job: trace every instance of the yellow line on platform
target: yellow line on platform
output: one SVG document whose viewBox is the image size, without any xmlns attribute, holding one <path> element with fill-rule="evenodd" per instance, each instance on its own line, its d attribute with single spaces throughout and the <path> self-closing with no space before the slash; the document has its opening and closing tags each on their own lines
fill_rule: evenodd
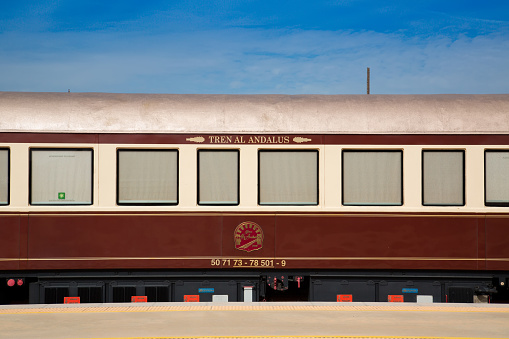
<svg viewBox="0 0 509 339">
<path fill-rule="evenodd" d="M 298 306 L 294 305 L 282 306 L 275 305 L 259 306 L 211 306 L 207 305 L 201 306 L 129 306 L 107 307 L 63 307 L 39 308 L 14 308 L 0 309 L 0 315 L 15 314 L 50 314 L 73 313 L 120 313 L 149 312 L 185 312 L 244 311 L 294 311 L 298 312 L 307 311 L 363 312 L 374 312 L 378 311 L 389 312 L 430 312 L 453 313 L 509 313 L 509 307 L 479 307 L 457 306 L 452 307 L 436 306 L 424 306 L 404 305 L 391 305 L 369 306 L 360 305 L 356 306 L 343 305 L 319 306 Z"/>
<path fill-rule="evenodd" d="M 301 339 L 322 339 L 320 338 L 329 339 L 508 339 L 506 338 L 475 337 L 446 337 L 442 336 L 438 337 L 406 336 L 329 336 L 325 335 L 319 336 L 301 336 L 285 335 L 283 336 L 189 336 L 167 337 L 122 337 L 100 338 L 86 338 L 89 339 L 221 339 L 219 338 L 228 339 L 281 339 L 285 338 L 294 339 L 292 338 Z"/>
</svg>

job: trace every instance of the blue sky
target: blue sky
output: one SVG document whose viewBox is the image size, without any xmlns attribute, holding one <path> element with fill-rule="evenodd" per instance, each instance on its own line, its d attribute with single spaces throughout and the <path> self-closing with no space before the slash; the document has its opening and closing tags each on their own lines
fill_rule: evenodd
<svg viewBox="0 0 509 339">
<path fill-rule="evenodd" d="M 266 1 L 246 0 L 214 1 L 52 0 L 30 1 L 0 1 L 0 91 L 51 91 L 153 93 L 284 94 L 364 94 L 366 90 L 366 66 L 371 68 L 371 94 L 496 93 L 509 93 L 509 1 L 430 0 L 396 1 L 349 0 L 307 1 Z"/>
</svg>

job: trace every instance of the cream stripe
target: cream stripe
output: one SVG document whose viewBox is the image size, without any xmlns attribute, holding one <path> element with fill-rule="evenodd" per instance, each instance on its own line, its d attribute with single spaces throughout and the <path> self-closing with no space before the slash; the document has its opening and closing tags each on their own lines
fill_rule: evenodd
<svg viewBox="0 0 509 339">
<path fill-rule="evenodd" d="M 509 215 L 501 214 L 477 214 L 473 213 L 451 214 L 419 214 L 400 212 L 402 213 L 371 213 L 361 212 L 357 213 L 345 212 L 330 213 L 332 212 L 316 213 L 317 212 L 300 213 L 270 212 L 272 211 L 255 213 L 251 212 L 241 213 L 243 212 L 236 213 L 224 212 L 226 213 L 214 212 L 195 212 L 163 211 L 155 213 L 151 212 L 146 213 L 142 211 L 138 213 L 129 213 L 115 212 L 112 210 L 102 212 L 88 213 L 77 212 L 75 213 L 70 212 L 66 213 L 47 213 L 35 211 L 31 212 L 13 212 L 14 215 L 28 215 L 40 217 L 56 217 L 91 216 L 118 217 L 119 216 L 162 216 L 166 217 L 173 216 L 201 216 L 205 217 L 214 216 L 270 217 L 276 216 L 281 217 L 288 216 L 311 217 L 401 217 L 410 217 L 421 218 L 430 217 L 453 218 L 477 218 L 481 219 L 486 217 L 493 218 L 509 218 Z"/>
</svg>

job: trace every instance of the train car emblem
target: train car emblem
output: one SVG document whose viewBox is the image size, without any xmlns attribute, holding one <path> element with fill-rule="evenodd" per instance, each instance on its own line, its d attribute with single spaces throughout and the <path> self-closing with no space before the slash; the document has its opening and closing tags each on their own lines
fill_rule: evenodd
<svg viewBox="0 0 509 339">
<path fill-rule="evenodd" d="M 261 249 L 263 246 L 263 231 L 261 227 L 257 224 L 253 222 L 247 221 L 242 223 L 237 226 L 234 232 L 234 238 L 235 248 L 242 251 L 250 252 Z"/>
</svg>

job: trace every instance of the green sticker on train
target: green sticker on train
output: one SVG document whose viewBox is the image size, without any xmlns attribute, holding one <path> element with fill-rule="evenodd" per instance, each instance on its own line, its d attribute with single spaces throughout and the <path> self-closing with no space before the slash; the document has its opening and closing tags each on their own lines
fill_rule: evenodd
<svg viewBox="0 0 509 339">
<path fill-rule="evenodd" d="M 65 200 L 65 192 L 59 192 L 58 195 L 58 199 L 61 200 Z"/>
</svg>

